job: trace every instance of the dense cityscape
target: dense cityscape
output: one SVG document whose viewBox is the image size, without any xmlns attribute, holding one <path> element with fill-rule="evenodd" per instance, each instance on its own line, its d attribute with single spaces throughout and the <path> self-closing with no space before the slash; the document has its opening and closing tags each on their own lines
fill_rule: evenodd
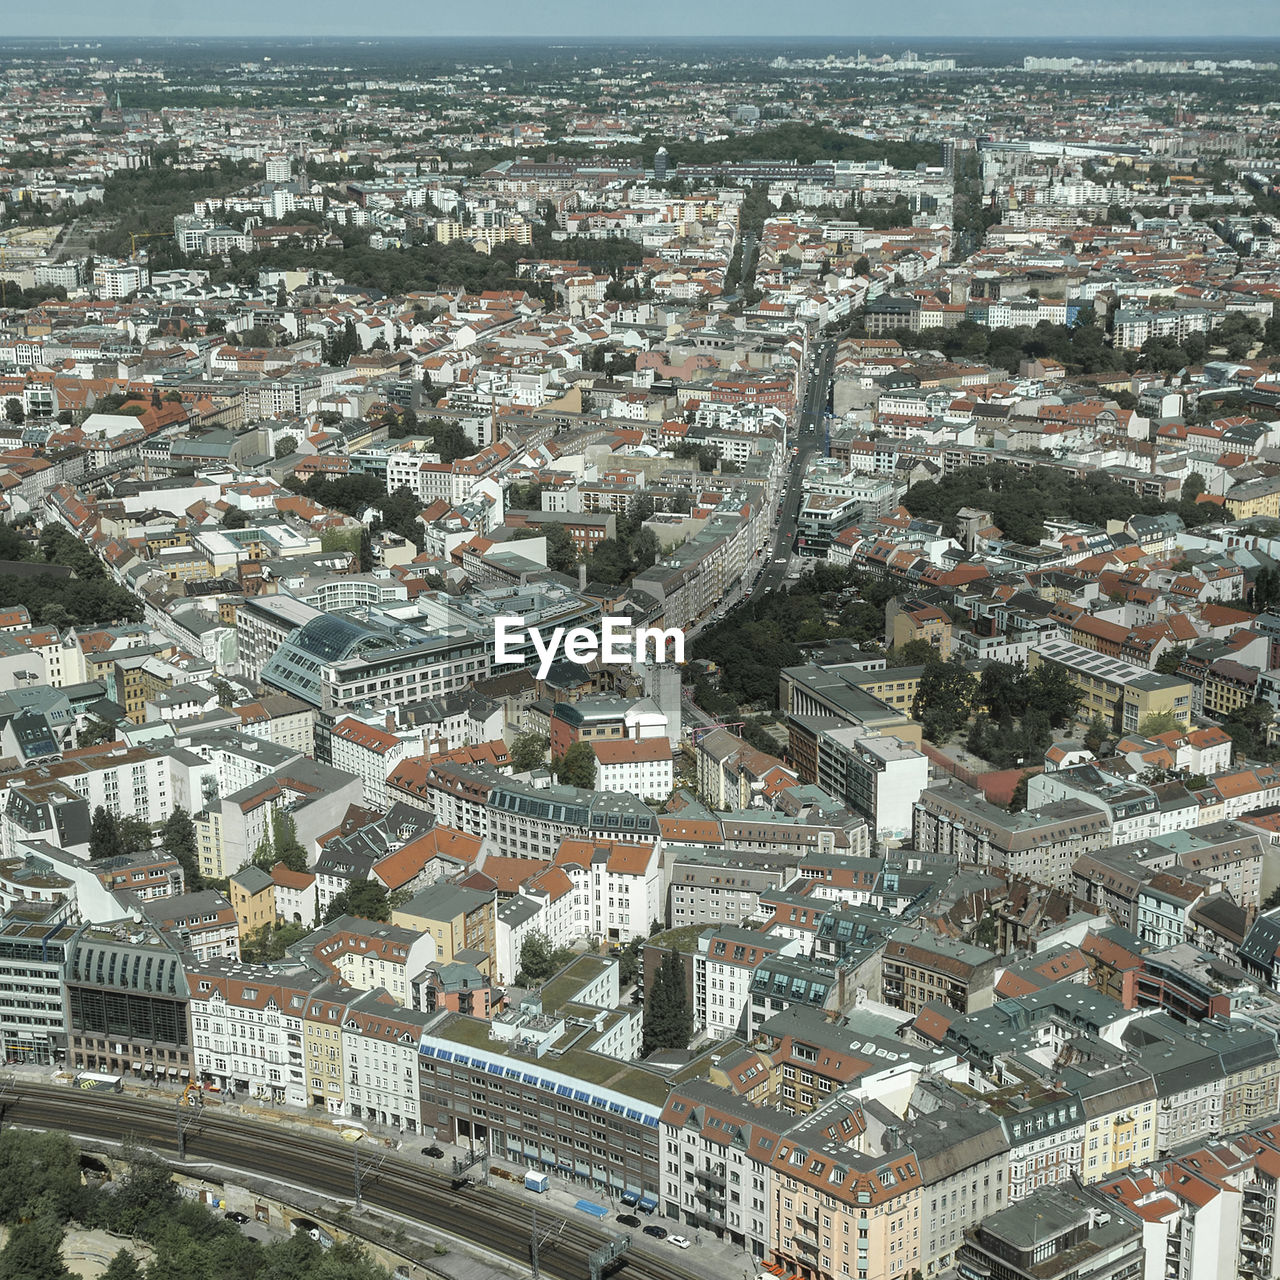
<svg viewBox="0 0 1280 1280">
<path fill-rule="evenodd" d="M 499 1280 L 1276 1280 L 1280 1257 L 1280 39 L 684 39 L 84 38 L 0 40 L 0 1280 Z"/>
</svg>

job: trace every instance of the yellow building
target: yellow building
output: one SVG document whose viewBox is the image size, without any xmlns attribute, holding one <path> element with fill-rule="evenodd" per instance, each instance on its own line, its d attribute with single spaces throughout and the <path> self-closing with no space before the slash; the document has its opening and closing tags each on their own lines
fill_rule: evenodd
<svg viewBox="0 0 1280 1280">
<path fill-rule="evenodd" d="M 1104 1084 L 1105 1076 L 1097 1081 L 1098 1093 L 1086 1086 L 1082 1100 L 1087 1118 L 1080 1164 L 1080 1177 L 1084 1183 L 1097 1182 L 1127 1168 L 1154 1160 L 1157 1154 L 1158 1113 L 1154 1082 L 1149 1078 L 1124 1079 L 1111 1089 Z"/>
<path fill-rule="evenodd" d="M 1031 672 L 1043 664 L 1055 665 L 1065 670 L 1083 694 L 1077 717 L 1084 721 L 1100 715 L 1114 730 L 1133 734 L 1148 717 L 1168 712 L 1184 729 L 1190 725 L 1192 690 L 1190 682 L 1180 677 L 1163 675 L 1129 662 L 1062 641 L 1052 641 L 1030 651 L 1028 665 Z"/>
<path fill-rule="evenodd" d="M 886 609 L 886 625 L 890 647 L 896 650 L 916 640 L 922 640 L 934 647 L 944 659 L 950 656 L 952 640 L 952 626 L 949 616 L 938 607 L 918 600 L 909 600 L 900 605 L 895 598 L 890 601 Z"/>
<path fill-rule="evenodd" d="M 436 884 L 422 890 L 392 914 L 392 924 L 432 938 L 436 946 L 436 959 L 443 964 L 453 962 L 461 950 L 483 953 L 483 960 L 476 956 L 466 958 L 486 976 L 492 976 L 492 960 L 496 945 L 493 895 L 476 890 Z"/>
<path fill-rule="evenodd" d="M 236 917 L 239 936 L 242 944 L 255 932 L 275 922 L 275 886 L 269 874 L 259 866 L 251 864 L 242 868 L 229 878 L 228 895 Z"/>
<path fill-rule="evenodd" d="M 196 581 L 203 581 L 214 576 L 208 557 L 198 549 L 188 546 L 177 546 L 159 550 L 154 558 L 155 565 L 168 576 L 170 580 L 179 582 Z"/>
<path fill-rule="evenodd" d="M 1280 478 L 1268 477 L 1235 486 L 1225 494 L 1224 503 L 1233 519 L 1240 520 L 1261 516 L 1280 519 Z"/>
<path fill-rule="evenodd" d="M 340 1115 L 344 1113 L 345 1100 L 341 1034 L 347 999 L 354 994 L 340 982 L 331 982 L 313 991 L 307 1003 L 303 1026 L 308 1098 L 312 1107 L 324 1107 L 329 1114 Z"/>
<path fill-rule="evenodd" d="M 914 1153 L 907 1147 L 887 1155 L 865 1151 L 865 1120 L 859 1103 L 834 1100 L 788 1131 L 773 1159 L 772 1251 L 776 1261 L 803 1280 L 836 1280 L 856 1276 L 860 1280 L 906 1280 L 919 1269 L 922 1180 Z"/>
<path fill-rule="evenodd" d="M 1235 709 L 1254 702 L 1259 673 L 1257 669 L 1249 667 L 1230 659 L 1220 659 L 1210 665 L 1205 671 L 1202 686 L 1204 712 L 1224 720 Z"/>
</svg>

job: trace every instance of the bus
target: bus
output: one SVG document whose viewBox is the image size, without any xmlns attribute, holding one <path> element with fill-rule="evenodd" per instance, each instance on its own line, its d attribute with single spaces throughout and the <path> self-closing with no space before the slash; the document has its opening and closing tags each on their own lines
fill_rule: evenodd
<svg viewBox="0 0 1280 1280">
<path fill-rule="evenodd" d="M 77 1074 L 75 1078 L 75 1086 L 80 1089 L 90 1091 L 122 1093 L 123 1089 L 123 1081 L 121 1076 L 95 1072 L 84 1071 Z"/>
</svg>

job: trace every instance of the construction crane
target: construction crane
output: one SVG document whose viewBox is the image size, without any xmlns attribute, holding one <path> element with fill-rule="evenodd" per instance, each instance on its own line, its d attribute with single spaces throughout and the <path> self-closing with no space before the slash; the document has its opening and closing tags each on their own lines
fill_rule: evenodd
<svg viewBox="0 0 1280 1280">
<path fill-rule="evenodd" d="M 130 233 L 131 249 L 130 261 L 136 261 L 137 257 L 137 241 L 150 238 L 172 238 L 173 232 L 154 232 L 152 233 Z"/>
</svg>

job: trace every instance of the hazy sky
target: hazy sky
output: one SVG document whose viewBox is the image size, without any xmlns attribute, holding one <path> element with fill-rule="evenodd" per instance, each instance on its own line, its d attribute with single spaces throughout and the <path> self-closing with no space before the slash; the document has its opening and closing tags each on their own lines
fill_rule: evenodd
<svg viewBox="0 0 1280 1280">
<path fill-rule="evenodd" d="M 682 36 L 877 37 L 1031 36 L 1070 37 L 1280 37 L 1280 0 L 1075 0 L 1071 3 L 1030 0 L 819 0 L 649 0 L 642 4 L 623 4 L 616 0 L 492 0 L 475 6 L 439 0 L 401 0 L 394 4 L 364 4 L 346 0 L 222 0 L 215 4 L 170 0 L 54 0 L 44 4 L 9 3 L 1 36 L 225 35 L 230 36 L 524 36 L 557 35 L 678 37 Z"/>
</svg>

